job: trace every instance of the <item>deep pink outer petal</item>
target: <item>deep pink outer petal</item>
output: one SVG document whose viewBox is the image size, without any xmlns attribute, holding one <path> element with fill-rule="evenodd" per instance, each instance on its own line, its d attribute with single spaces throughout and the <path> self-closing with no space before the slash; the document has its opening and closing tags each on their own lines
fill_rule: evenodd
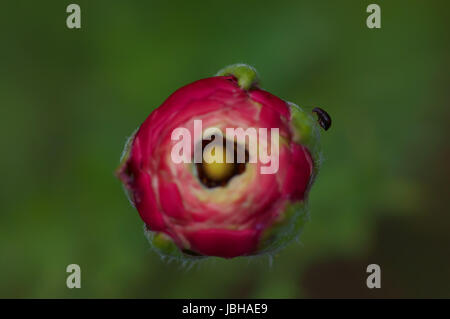
<svg viewBox="0 0 450 319">
<path fill-rule="evenodd" d="M 283 193 L 289 195 L 289 199 L 294 200 L 301 200 L 303 199 L 311 177 L 313 165 L 310 155 L 308 151 L 304 146 L 293 143 L 291 147 L 290 166 L 286 168 L 285 175 L 285 181 L 283 185 Z"/>
<path fill-rule="evenodd" d="M 159 192 L 159 198 L 162 209 L 166 215 L 173 218 L 182 219 L 186 219 L 186 214 L 183 205 L 182 199 L 180 193 L 176 184 L 174 183 L 168 183 L 160 179 Z"/>
<path fill-rule="evenodd" d="M 290 117 L 290 111 L 287 103 L 276 96 L 266 91 L 258 89 L 255 89 L 248 92 L 250 96 L 253 100 L 273 109 L 275 111 L 279 113 L 287 119 L 291 118 Z"/>
<path fill-rule="evenodd" d="M 186 234 L 186 237 L 189 241 L 193 250 L 205 255 L 229 258 L 250 254 L 255 251 L 258 241 L 258 231 L 254 230 L 238 230 L 216 229 L 206 229 Z"/>
<path fill-rule="evenodd" d="M 137 210 L 139 211 L 141 217 L 151 230 L 156 231 L 160 231 L 165 229 L 165 225 L 164 220 L 161 213 L 158 209 L 156 200 L 154 192 L 151 186 L 150 176 L 142 171 L 138 176 L 137 174 L 134 189 L 134 198 Z"/>
</svg>

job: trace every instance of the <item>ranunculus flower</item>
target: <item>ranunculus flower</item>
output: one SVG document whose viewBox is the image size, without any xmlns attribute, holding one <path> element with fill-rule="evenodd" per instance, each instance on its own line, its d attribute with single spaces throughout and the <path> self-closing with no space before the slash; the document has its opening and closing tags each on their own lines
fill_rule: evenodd
<svg viewBox="0 0 450 319">
<path fill-rule="evenodd" d="M 238 64 L 225 68 L 216 76 L 196 81 L 177 90 L 158 108 L 154 110 L 127 143 L 118 172 L 120 178 L 145 224 L 145 231 L 152 246 L 160 255 L 177 258 L 197 258 L 205 256 L 215 256 L 227 258 L 276 252 L 286 244 L 298 236 L 308 218 L 306 206 L 307 195 L 318 172 L 321 157 L 319 147 L 320 127 L 312 114 L 259 88 L 255 70 L 247 65 Z M 175 163 L 171 155 L 173 148 L 179 141 L 173 140 L 172 133 L 176 128 L 187 128 L 192 138 L 190 144 L 192 152 L 200 143 L 202 151 L 209 142 L 201 136 L 194 139 L 194 120 L 201 120 L 203 132 L 210 127 L 218 128 L 225 134 L 226 128 L 266 128 L 270 138 L 271 129 L 278 128 L 277 140 L 279 147 L 275 154 L 278 160 L 278 170 L 273 174 L 263 174 L 261 168 L 268 165 L 259 160 L 254 163 L 248 161 L 248 145 L 236 144 L 235 150 L 242 146 L 246 152 L 246 163 L 193 163 Z M 313 109 L 318 114 L 320 126 L 327 129 L 331 122 L 327 114 L 321 109 Z M 269 153 L 273 142 L 269 140 L 266 145 Z M 229 151 L 224 144 L 224 154 Z M 258 150 L 262 147 L 258 140 Z"/>
</svg>

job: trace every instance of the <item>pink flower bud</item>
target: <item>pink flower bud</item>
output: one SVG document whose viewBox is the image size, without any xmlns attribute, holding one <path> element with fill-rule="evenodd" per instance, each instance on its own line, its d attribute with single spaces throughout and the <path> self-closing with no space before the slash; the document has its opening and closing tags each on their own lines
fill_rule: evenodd
<svg viewBox="0 0 450 319">
<path fill-rule="evenodd" d="M 129 141 L 118 174 L 146 226 L 146 232 L 152 245 L 160 254 L 177 258 L 195 258 L 205 256 L 215 256 L 227 258 L 275 252 L 298 235 L 307 219 L 305 200 L 319 168 L 320 152 L 318 147 L 320 128 L 312 114 L 259 88 L 254 69 L 245 65 L 234 65 L 221 71 L 221 75 L 196 81 L 177 90 L 158 108 L 153 111 Z M 212 142 L 202 135 L 212 127 L 222 133 L 223 159 L 227 151 L 237 156 L 239 147 L 245 155 L 245 163 L 223 163 L 207 163 L 204 156 L 207 145 Z M 180 134 L 173 138 L 173 131 L 179 128 L 191 140 L 184 140 L 184 157 L 177 161 L 173 159 L 174 148 L 180 141 Z M 253 145 L 250 138 L 239 141 L 236 136 L 227 135 L 227 129 L 257 132 L 257 144 Z M 252 162 L 248 157 L 252 146 L 257 159 Z M 193 155 L 200 150 L 201 163 L 195 163 Z M 201 123 L 201 132 L 196 132 L 197 123 Z M 267 140 L 261 138 L 261 132 L 266 134 Z"/>
</svg>

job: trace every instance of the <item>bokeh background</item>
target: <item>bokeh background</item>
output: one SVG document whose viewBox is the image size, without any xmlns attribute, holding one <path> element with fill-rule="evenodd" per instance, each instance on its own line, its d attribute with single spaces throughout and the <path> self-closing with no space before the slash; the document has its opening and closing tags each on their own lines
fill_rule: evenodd
<svg viewBox="0 0 450 319">
<path fill-rule="evenodd" d="M 70 31 L 65 25 L 67 1 L 39 1 L 3 0 L 0 12 L 0 126 L 1 146 L 0 169 L 0 297 L 16 298 L 176 298 L 226 298 L 417 297 L 450 297 L 450 219 L 448 202 L 450 176 L 449 121 L 450 84 L 449 2 L 409 0 L 386 1 L 197 1 L 73 1 L 82 7 L 82 29 Z M 325 162 L 310 197 L 311 216 L 299 243 L 294 243 L 275 257 L 271 266 L 267 258 L 226 260 L 212 259 L 189 268 L 164 262 L 150 249 L 143 234 L 142 222 L 123 194 L 121 184 L 113 175 L 126 137 L 174 90 L 195 80 L 213 75 L 222 66 L 242 61 L 258 68 L 264 89 L 304 107 L 322 106 L 333 116 L 333 126 L 322 138 Z M 372 262 L 382 266 L 382 289 L 369 290 L 366 286 L 366 266 Z M 382 12 L 382 29 L 366 28 L 366 6 L 373 2 L 380 4 Z M 78 263 L 82 270 L 82 289 L 66 288 L 66 265 Z"/>
</svg>

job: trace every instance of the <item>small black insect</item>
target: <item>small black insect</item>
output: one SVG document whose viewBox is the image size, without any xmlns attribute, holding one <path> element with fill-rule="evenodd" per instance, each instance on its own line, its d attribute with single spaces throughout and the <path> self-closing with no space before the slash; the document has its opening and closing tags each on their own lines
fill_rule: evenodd
<svg viewBox="0 0 450 319">
<path fill-rule="evenodd" d="M 317 114 L 318 118 L 318 122 L 321 127 L 325 130 L 328 130 L 331 126 L 332 122 L 331 118 L 327 112 L 320 108 L 317 107 L 313 109 L 312 112 Z"/>
</svg>

